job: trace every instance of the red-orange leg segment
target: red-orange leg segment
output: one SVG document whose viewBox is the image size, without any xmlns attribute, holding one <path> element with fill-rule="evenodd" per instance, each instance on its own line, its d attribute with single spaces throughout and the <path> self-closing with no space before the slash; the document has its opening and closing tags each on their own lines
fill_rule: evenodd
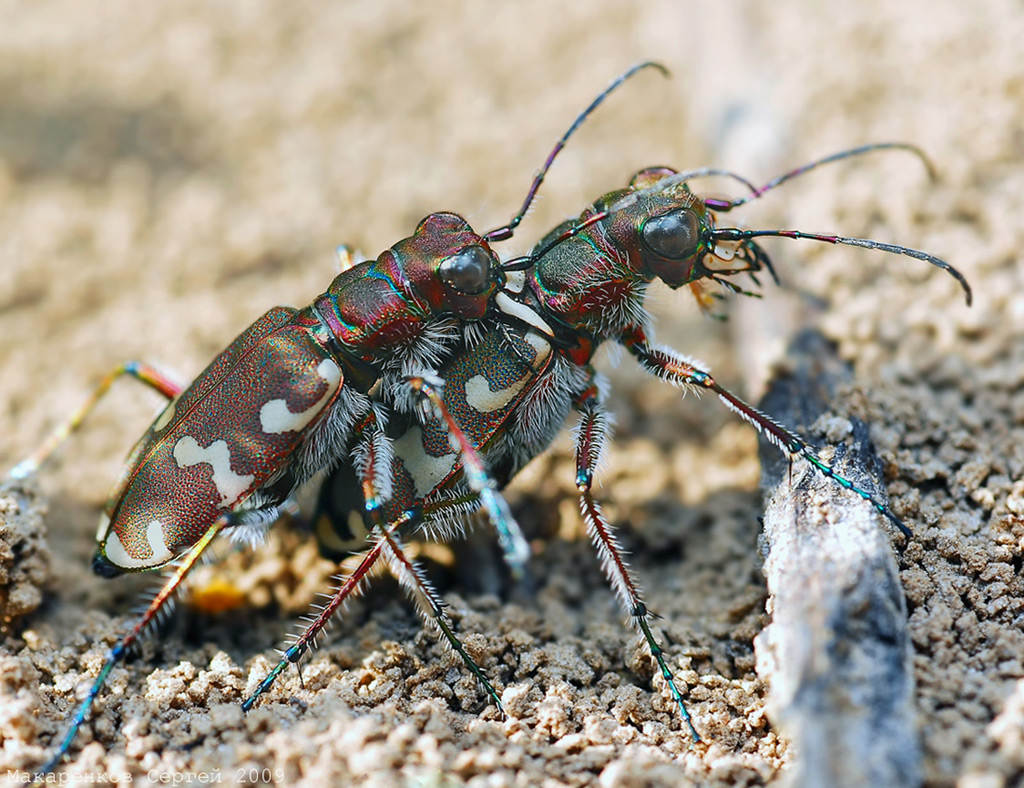
<svg viewBox="0 0 1024 788">
<path fill-rule="evenodd" d="M 14 467 L 9 473 L 10 477 L 18 479 L 26 477 L 37 471 L 68 438 L 76 431 L 118 378 L 126 374 L 147 385 L 171 400 L 181 393 L 182 386 L 151 365 L 136 361 L 129 361 L 118 366 L 105 376 L 82 404 L 70 415 L 66 421 L 60 424 L 34 453 Z"/>
<path fill-rule="evenodd" d="M 522 578 L 525 573 L 525 566 L 529 556 L 529 546 L 506 501 L 497 488 L 497 483 L 488 470 L 479 452 L 445 406 L 441 389 L 443 384 L 440 380 L 416 376 L 408 379 L 410 386 L 429 401 L 449 431 L 453 448 L 457 448 L 463 459 L 463 471 L 468 485 L 479 498 L 480 505 L 497 532 L 506 562 L 515 577 Z"/>
</svg>

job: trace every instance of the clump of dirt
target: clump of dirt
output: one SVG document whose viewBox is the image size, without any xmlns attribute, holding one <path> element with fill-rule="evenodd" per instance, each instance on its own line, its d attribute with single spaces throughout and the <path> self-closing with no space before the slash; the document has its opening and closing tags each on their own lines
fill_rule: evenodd
<svg viewBox="0 0 1024 788">
<path fill-rule="evenodd" d="M 0 632 L 10 633 L 14 621 L 33 612 L 40 606 L 52 559 L 45 535 L 44 519 L 47 512 L 46 505 L 35 485 L 0 481 Z"/>
</svg>

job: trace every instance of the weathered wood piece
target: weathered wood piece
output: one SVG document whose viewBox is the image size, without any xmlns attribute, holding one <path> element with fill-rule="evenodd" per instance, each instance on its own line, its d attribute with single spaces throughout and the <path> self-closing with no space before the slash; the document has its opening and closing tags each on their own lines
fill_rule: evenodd
<svg viewBox="0 0 1024 788">
<path fill-rule="evenodd" d="M 762 446 L 762 488 L 766 502 L 762 548 L 772 622 L 756 640 L 758 673 L 771 683 L 769 714 L 796 747 L 796 765 L 789 776 L 791 786 L 912 787 L 921 783 L 921 754 L 912 701 L 913 675 L 905 603 L 892 543 L 903 539 L 868 503 L 812 470 L 807 463 L 790 464 L 774 446 Z M 867 425 L 860 421 L 825 417 L 836 388 L 851 377 L 829 342 L 815 332 L 804 332 L 796 338 L 787 357 L 792 363 L 790 371 L 775 380 L 760 405 L 763 410 L 802 433 L 847 479 L 885 499 L 880 483 L 880 463 L 869 438 Z"/>
</svg>

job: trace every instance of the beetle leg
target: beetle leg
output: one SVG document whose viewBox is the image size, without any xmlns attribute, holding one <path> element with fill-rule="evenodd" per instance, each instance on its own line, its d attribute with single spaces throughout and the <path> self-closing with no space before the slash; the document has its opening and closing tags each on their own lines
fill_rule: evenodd
<svg viewBox="0 0 1024 788">
<path fill-rule="evenodd" d="M 717 383 L 709 373 L 702 370 L 670 348 L 651 346 L 637 328 L 622 341 L 647 371 L 677 386 L 712 390 L 727 407 L 753 426 L 772 443 L 793 458 L 802 458 L 813 466 L 819 473 L 868 502 L 902 532 L 909 539 L 912 535 L 911 531 L 895 514 L 887 504 L 868 491 L 858 486 L 835 471 L 828 463 L 821 459 L 813 448 L 801 438 L 788 430 L 769 416 L 744 402 Z"/>
<path fill-rule="evenodd" d="M 355 250 L 350 246 L 346 244 L 341 244 L 336 247 L 336 257 L 338 274 L 347 271 L 355 267 L 356 263 L 356 259 Z"/>
<path fill-rule="evenodd" d="M 488 470 L 480 453 L 463 431 L 444 405 L 440 380 L 419 376 L 408 378 L 409 385 L 428 400 L 448 429 L 453 448 L 459 451 L 463 460 L 463 470 L 467 484 L 479 498 L 479 503 L 497 532 L 506 562 L 517 579 L 524 577 L 530 548 L 504 497 L 499 493 L 497 483 Z"/>
<path fill-rule="evenodd" d="M 234 512 L 217 519 L 179 562 L 170 576 L 128 633 L 110 651 L 104 664 L 85 698 L 78 707 L 68 731 L 58 749 L 42 769 L 43 774 L 52 772 L 69 749 L 112 669 L 125 658 L 133 646 L 156 618 L 175 593 L 187 575 L 213 540 L 226 528 L 233 524 L 235 519 Z"/>
<path fill-rule="evenodd" d="M 358 469 L 361 475 L 365 507 L 373 526 L 373 534 L 384 543 L 383 553 L 392 573 L 412 599 L 427 624 L 433 623 L 472 673 L 480 681 L 488 695 L 504 716 L 504 711 L 498 694 L 453 631 L 444 610 L 445 605 L 417 565 L 406 555 L 397 535 L 385 528 L 381 518 L 384 501 L 390 497 L 393 454 L 390 442 L 380 430 L 378 421 L 371 411 L 356 453 Z"/>
<path fill-rule="evenodd" d="M 87 398 L 70 416 L 67 420 L 58 426 L 38 449 L 29 457 L 19 463 L 9 473 L 9 477 L 17 479 L 24 478 L 35 472 L 73 432 L 75 432 L 117 379 L 126 374 L 149 386 L 171 400 L 180 394 L 183 387 L 152 366 L 139 361 L 129 361 L 119 365 L 104 377 Z"/>
<path fill-rule="evenodd" d="M 384 554 L 392 573 L 414 601 L 421 615 L 427 623 L 433 622 L 452 648 L 460 657 L 469 670 L 478 680 L 503 717 L 505 713 L 498 694 L 481 669 L 467 651 L 452 629 L 451 624 L 444 610 L 445 605 L 417 565 L 411 561 L 405 553 L 397 537 L 388 532 L 376 529 L 384 546 Z"/>
<path fill-rule="evenodd" d="M 310 624 L 294 641 L 284 653 L 278 663 L 260 683 L 255 690 L 242 704 L 243 711 L 247 712 L 253 707 L 260 696 L 269 690 L 280 674 L 291 664 L 298 662 L 308 649 L 311 642 L 325 626 L 338 607 L 350 596 L 359 591 L 370 570 L 379 558 L 385 546 L 385 540 L 379 537 L 371 548 L 367 551 L 354 571 L 347 576 Z M 411 511 L 407 511 L 388 526 L 385 534 L 391 533 L 415 520 L 418 513 Z"/>
<path fill-rule="evenodd" d="M 649 620 L 653 616 L 644 602 L 641 590 L 622 556 L 622 549 L 611 525 L 605 517 L 592 494 L 593 475 L 609 433 L 608 417 L 597 397 L 596 387 L 592 386 L 582 396 L 577 406 L 581 413 L 576 446 L 577 488 L 580 494 L 580 507 L 590 537 L 599 555 L 606 576 L 635 625 L 643 635 L 652 656 L 656 661 L 694 741 L 701 741 L 665 658 L 663 650 L 651 630 Z"/>
<path fill-rule="evenodd" d="M 375 526 L 370 537 L 373 543 L 353 572 L 346 577 L 309 625 L 294 641 L 284 653 L 278 663 L 250 696 L 242 704 L 243 711 L 249 711 L 289 665 L 298 662 L 338 608 L 351 596 L 359 592 L 371 569 L 389 547 L 397 547 L 401 557 L 408 561 L 394 537 L 401 530 L 420 521 L 422 517 L 441 513 L 450 506 L 464 512 L 468 501 L 461 498 L 427 504 L 421 509 L 407 509 L 385 526 Z M 467 654 L 463 659 L 473 672 L 484 684 L 490 696 L 496 700 L 496 693 Z M 404 582 L 400 574 L 396 574 L 400 582 Z M 443 633 L 448 636 L 444 628 L 439 624 Z M 390 554 L 386 560 L 392 561 Z M 457 649 L 461 656 L 464 652 Z"/>
<path fill-rule="evenodd" d="M 285 652 L 281 660 L 243 704 L 243 710 L 248 711 L 290 663 L 298 663 L 337 608 L 346 598 L 358 592 L 369 571 L 383 554 L 392 573 L 413 600 L 421 614 L 428 623 L 432 622 L 484 687 L 488 695 L 504 714 L 498 694 L 456 635 L 444 611 L 444 604 L 418 567 L 408 558 L 397 536 L 398 530 L 427 518 L 445 515 L 447 508 L 465 512 L 467 505 L 476 504 L 476 497 L 447 499 L 405 511 L 389 524 L 383 523 L 384 504 L 391 496 L 391 477 L 393 461 L 391 442 L 380 429 L 380 420 L 372 410 L 357 430 L 358 442 L 354 454 L 354 462 L 361 481 L 365 512 L 371 527 L 370 539 L 375 542 L 352 574 L 344 581 L 335 594 Z"/>
</svg>

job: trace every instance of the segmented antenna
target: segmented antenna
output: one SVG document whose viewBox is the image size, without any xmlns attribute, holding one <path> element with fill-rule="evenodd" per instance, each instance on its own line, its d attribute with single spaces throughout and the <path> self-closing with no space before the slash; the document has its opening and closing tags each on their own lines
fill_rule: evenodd
<svg viewBox="0 0 1024 788">
<path fill-rule="evenodd" d="M 920 148 L 911 144 L 910 143 L 873 143 L 838 152 L 800 166 L 770 180 L 760 187 L 754 188 L 751 194 L 731 200 L 708 199 L 704 202 L 713 210 L 724 212 L 759 198 L 769 191 L 795 178 L 805 174 L 824 165 L 840 161 L 880 150 L 900 150 L 912 153 L 923 163 L 931 180 L 936 180 L 937 176 L 932 162 Z"/>
<path fill-rule="evenodd" d="M 876 241 L 872 239 L 856 238 L 794 230 L 749 230 L 734 228 L 716 228 L 711 231 L 713 240 L 742 241 L 765 237 L 777 237 L 824 242 L 839 245 L 849 245 L 901 255 L 924 261 L 946 271 L 958 281 L 964 291 L 967 305 L 972 304 L 972 291 L 965 277 L 955 268 L 941 258 L 919 250 L 903 246 Z"/>
<path fill-rule="evenodd" d="M 568 140 L 605 99 L 621 85 L 639 71 L 648 68 L 654 68 L 667 78 L 671 75 L 668 69 L 661 64 L 653 61 L 646 61 L 633 66 L 617 77 L 580 114 L 551 150 L 544 164 L 534 177 L 527 195 L 520 209 L 507 224 L 490 231 L 483 236 L 489 242 L 506 240 L 512 236 L 526 214 L 556 157 L 565 146 Z"/>
</svg>

